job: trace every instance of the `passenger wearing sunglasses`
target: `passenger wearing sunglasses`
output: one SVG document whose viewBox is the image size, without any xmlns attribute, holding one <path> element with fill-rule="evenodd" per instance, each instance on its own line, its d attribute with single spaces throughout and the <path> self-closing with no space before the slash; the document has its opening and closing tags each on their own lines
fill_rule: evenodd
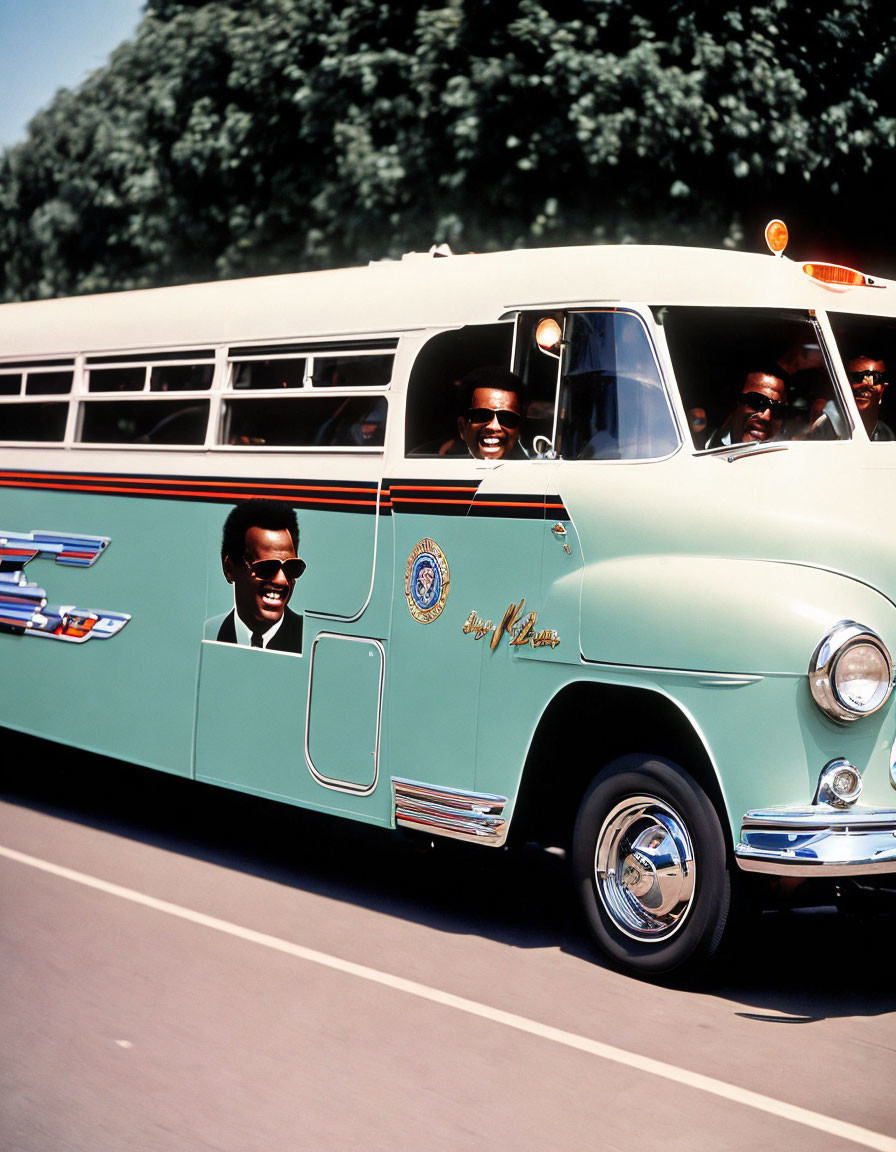
<svg viewBox="0 0 896 1152">
<path fill-rule="evenodd" d="M 779 437 L 788 412 L 786 380 L 786 373 L 777 366 L 747 373 L 734 409 L 723 426 L 710 436 L 706 444 L 707 448 L 753 442 L 767 442 Z"/>
<path fill-rule="evenodd" d="M 459 438 L 471 456 L 479 459 L 494 460 L 508 458 L 525 458 L 525 454 L 518 442 L 522 425 L 522 414 L 520 398 L 521 384 L 518 377 L 508 370 L 496 367 L 478 369 L 468 375 L 463 382 L 462 395 L 467 403 L 457 422 Z"/>
<path fill-rule="evenodd" d="M 480 459 L 527 459 L 519 440 L 523 425 L 522 406 L 522 383 L 516 375 L 503 366 L 478 367 L 466 375 L 459 385 L 459 409 L 461 413 L 457 418 L 457 435 L 446 440 L 444 436 L 420 445 L 413 450 L 413 455 L 470 456 Z"/>
<path fill-rule="evenodd" d="M 896 439 L 896 435 L 879 417 L 881 402 L 888 383 L 885 361 L 862 355 L 848 360 L 846 364 L 846 372 L 859 413 L 869 438 L 874 441 L 891 441 Z"/>
<path fill-rule="evenodd" d="M 206 626 L 206 636 L 222 642 L 300 654 L 302 645 L 302 617 L 287 607 L 297 581 L 305 569 L 305 562 L 298 558 L 299 529 L 294 509 L 278 501 L 259 499 L 238 503 L 226 518 L 222 540 L 221 557 L 224 576 L 234 589 L 234 610 Z M 215 633 L 213 624 L 219 625 Z"/>
</svg>

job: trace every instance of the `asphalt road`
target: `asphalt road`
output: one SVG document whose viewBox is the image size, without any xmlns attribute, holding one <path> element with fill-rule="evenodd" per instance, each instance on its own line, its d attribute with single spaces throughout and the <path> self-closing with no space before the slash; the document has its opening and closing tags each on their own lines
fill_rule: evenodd
<svg viewBox="0 0 896 1152">
<path fill-rule="evenodd" d="M 616 973 L 594 955 L 566 889 L 564 860 L 543 851 L 498 852 L 447 844 L 430 851 L 399 836 L 18 739 L 0 760 L 0 1149 L 4 1152 L 288 1152 L 293 1149 L 474 1149 L 725 1150 L 896 1148 L 896 1006 L 891 913 L 774 912 L 756 920 L 741 956 L 695 989 L 660 988 Z"/>
</svg>

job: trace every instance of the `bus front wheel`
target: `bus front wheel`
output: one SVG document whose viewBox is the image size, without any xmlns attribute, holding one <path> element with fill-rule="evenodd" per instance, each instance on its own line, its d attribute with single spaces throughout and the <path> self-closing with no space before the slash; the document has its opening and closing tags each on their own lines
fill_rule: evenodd
<svg viewBox="0 0 896 1152">
<path fill-rule="evenodd" d="M 731 901 L 731 883 L 724 834 L 716 810 L 706 794 L 679 766 L 665 759 L 630 755 L 614 762 L 596 777 L 583 798 L 576 821 L 572 854 L 573 878 L 591 930 L 602 951 L 618 966 L 637 975 L 656 978 L 689 972 L 704 965 L 718 950 L 726 927 Z"/>
</svg>

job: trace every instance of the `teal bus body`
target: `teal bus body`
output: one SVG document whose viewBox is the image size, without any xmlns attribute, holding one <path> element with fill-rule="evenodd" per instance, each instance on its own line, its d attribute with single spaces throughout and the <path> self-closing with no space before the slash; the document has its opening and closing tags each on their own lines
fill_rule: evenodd
<svg viewBox="0 0 896 1152">
<path fill-rule="evenodd" d="M 871 881 L 896 871 L 893 671 L 896 559 L 889 530 L 896 448 L 867 436 L 845 377 L 847 338 L 896 357 L 896 285 L 880 282 L 835 292 L 787 261 L 741 254 L 634 248 L 556 250 L 441 259 L 421 256 L 362 269 L 0 307 L 0 647 L 0 725 L 130 762 L 357 820 L 501 846 L 511 833 L 564 843 L 596 942 L 625 969 L 655 977 L 704 960 L 719 949 L 734 887 L 762 875 Z M 259 651 L 217 638 L 234 599 L 221 567 L 222 523 L 234 506 L 261 497 L 296 509 L 305 570 L 288 603 L 303 619 L 302 652 Z M 491 461 L 418 449 L 417 444 L 453 435 L 458 378 L 484 361 L 514 369 L 527 395 L 525 458 Z M 706 450 L 688 424 L 695 407 L 724 418 L 723 382 L 770 355 L 790 358 L 788 423 L 773 442 Z M 816 437 L 809 404 L 825 401 L 832 432 Z M 564 336 L 553 349 L 538 340 L 540 320 L 554 318 Z M 422 565 L 438 596 L 414 586 Z"/>
</svg>

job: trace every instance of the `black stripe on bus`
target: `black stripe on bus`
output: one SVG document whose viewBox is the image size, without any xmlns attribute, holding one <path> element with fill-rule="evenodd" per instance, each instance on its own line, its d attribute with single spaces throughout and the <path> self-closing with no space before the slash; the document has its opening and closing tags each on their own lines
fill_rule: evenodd
<svg viewBox="0 0 896 1152">
<path fill-rule="evenodd" d="M 107 354 L 86 356 L 86 365 L 93 366 L 108 364 L 143 364 L 160 363 L 170 361 L 187 361 L 214 360 L 215 354 L 214 350 L 208 349 L 190 349 L 181 351 L 166 351 L 120 354 Z"/>
<path fill-rule="evenodd" d="M 66 358 L 35 359 L 29 360 L 0 362 L 0 370 L 37 370 L 53 367 L 74 368 L 74 360 L 71 356 Z"/>
<path fill-rule="evenodd" d="M 299 355 L 329 355 L 360 351 L 394 351 L 399 343 L 396 338 L 366 340 L 360 339 L 325 342 L 305 342 L 290 344 L 272 344 L 248 346 L 229 346 L 228 357 L 232 360 L 239 360 L 245 357 L 271 357 Z"/>
<path fill-rule="evenodd" d="M 298 508 L 350 512 L 373 513 L 377 509 L 378 485 L 374 482 L 281 480 L 273 481 L 258 478 L 139 475 L 108 473 L 4 471 L 0 472 L 0 488 L 12 488 L 91 493 L 100 495 L 231 504 L 248 499 L 262 497 L 284 501 Z"/>
<path fill-rule="evenodd" d="M 560 497 L 528 494 L 479 494 L 479 482 L 467 480 L 384 481 L 381 489 L 375 481 L 332 481 L 292 479 L 271 480 L 248 477 L 209 477 L 138 474 L 1 470 L 0 488 L 89 493 L 100 495 L 227 504 L 258 497 L 281 500 L 300 509 L 389 514 L 413 513 L 434 516 L 480 516 L 522 519 L 570 519 Z"/>
<path fill-rule="evenodd" d="M 406 513 L 449 516 L 463 515 L 523 519 L 568 519 L 568 513 L 559 497 L 528 493 L 516 494 L 482 494 L 479 490 L 479 481 L 453 481 L 442 479 L 435 481 L 431 479 L 425 481 L 397 480 L 385 482 L 389 491 L 391 507 L 394 513 Z"/>
<path fill-rule="evenodd" d="M 407 513 L 451 516 L 466 516 L 477 493 L 480 482 L 476 480 L 456 481 L 441 478 L 421 481 L 398 479 L 384 482 L 384 487 L 388 487 L 393 513 Z"/>
</svg>

